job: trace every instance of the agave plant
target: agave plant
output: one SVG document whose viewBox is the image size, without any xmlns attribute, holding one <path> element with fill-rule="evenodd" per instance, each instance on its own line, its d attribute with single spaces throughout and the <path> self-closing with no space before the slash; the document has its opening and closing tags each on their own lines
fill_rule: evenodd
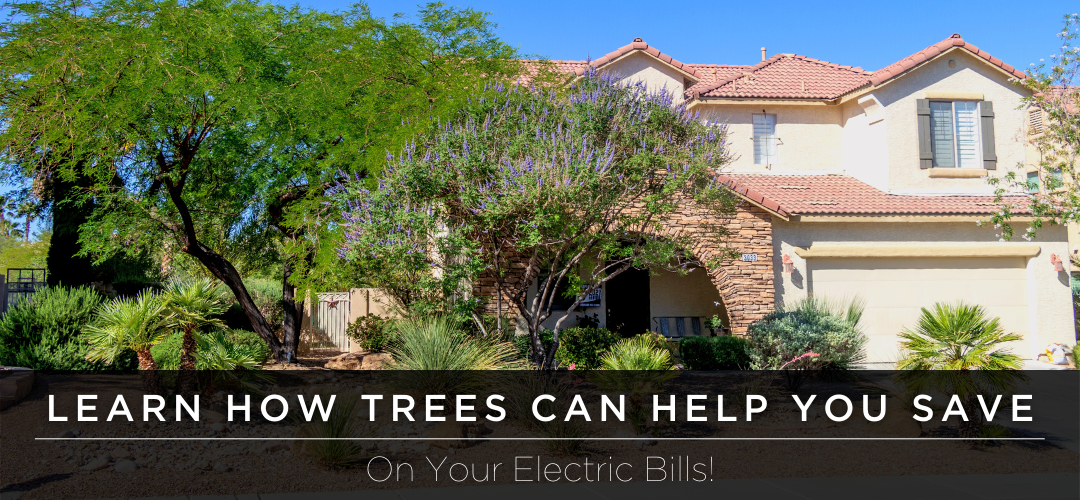
<svg viewBox="0 0 1080 500">
<path fill-rule="evenodd" d="M 1005 332 L 997 318 L 989 318 L 982 307 L 960 303 L 954 305 L 938 303 L 931 309 L 924 308 L 914 329 L 906 329 L 899 335 L 905 357 L 897 363 L 897 368 L 906 371 L 898 378 L 909 390 L 918 393 L 935 390 L 960 396 L 970 420 L 960 424 L 961 437 L 978 437 L 980 416 L 973 398 L 976 393 L 991 393 L 1010 390 L 1025 376 L 1017 371 L 1023 368 L 1023 361 L 1019 356 L 1007 352 L 1002 344 L 1023 339 L 1020 335 Z"/>
<path fill-rule="evenodd" d="M 189 281 L 173 280 L 165 286 L 164 303 L 168 312 L 171 316 L 171 323 L 183 332 L 180 363 L 180 370 L 196 370 L 196 352 L 198 345 L 194 333 L 198 329 L 208 326 L 223 327 L 223 323 L 212 316 L 225 312 L 226 307 L 217 286 L 208 278 L 199 278 Z"/>
</svg>

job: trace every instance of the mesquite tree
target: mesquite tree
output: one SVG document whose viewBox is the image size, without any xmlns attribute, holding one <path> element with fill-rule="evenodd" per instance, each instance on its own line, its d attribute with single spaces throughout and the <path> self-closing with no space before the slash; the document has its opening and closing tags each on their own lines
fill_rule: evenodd
<svg viewBox="0 0 1080 500">
<path fill-rule="evenodd" d="M 451 298 L 453 312 L 472 315 L 479 305 L 493 306 L 500 321 L 504 310 L 518 314 L 519 324 L 531 337 L 534 364 L 552 369 L 561 326 L 587 295 L 625 270 L 663 268 L 686 273 L 697 260 L 690 250 L 696 244 L 722 245 L 725 233 L 720 221 L 734 210 L 734 198 L 715 181 L 716 172 L 729 161 L 725 126 L 703 122 L 665 91 L 649 92 L 643 83 L 624 83 L 616 76 L 592 72 L 569 88 L 550 90 L 492 83 L 471 98 L 466 107 L 447 121 L 434 119 L 429 131 L 420 135 L 396 156 L 390 154 L 377 190 L 370 191 L 342 184 L 334 193 L 344 210 L 346 243 L 339 252 L 345 258 L 379 260 L 413 281 L 409 283 L 428 299 Z M 664 220 L 681 207 L 691 205 L 712 212 L 714 222 L 703 221 L 706 231 L 693 236 L 665 230 Z M 554 324 L 553 342 L 545 349 L 538 335 L 560 291 L 559 282 L 568 282 L 574 302 Z M 468 297 L 471 286 L 481 275 L 495 278 L 492 297 Z"/>
</svg>

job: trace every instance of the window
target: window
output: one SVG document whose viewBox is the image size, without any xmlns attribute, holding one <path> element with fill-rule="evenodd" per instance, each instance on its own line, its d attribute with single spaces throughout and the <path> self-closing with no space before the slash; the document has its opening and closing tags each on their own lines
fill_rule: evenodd
<svg viewBox="0 0 1080 500">
<path fill-rule="evenodd" d="M 983 168 L 979 107 L 977 102 L 967 101 L 944 102 L 940 101 L 930 101 L 930 110 L 931 149 L 934 167 Z"/>
<path fill-rule="evenodd" d="M 1039 181 L 1039 174 L 1036 170 L 1031 172 L 1027 172 L 1027 178 L 1028 192 L 1034 194 L 1040 192 Z"/>
<path fill-rule="evenodd" d="M 777 163 L 777 139 L 775 135 L 776 114 L 753 114 L 753 120 L 754 164 L 773 164 Z"/>
<path fill-rule="evenodd" d="M 1061 169 L 1054 169 L 1049 171 L 1049 176 L 1046 187 L 1048 191 L 1053 191 L 1064 187 L 1064 181 Z"/>
</svg>

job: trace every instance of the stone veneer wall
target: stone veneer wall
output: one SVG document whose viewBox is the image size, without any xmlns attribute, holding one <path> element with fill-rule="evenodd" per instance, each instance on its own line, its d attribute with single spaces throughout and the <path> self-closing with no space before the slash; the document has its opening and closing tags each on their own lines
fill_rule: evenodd
<svg viewBox="0 0 1080 500">
<path fill-rule="evenodd" d="M 735 215 L 726 217 L 722 224 L 728 231 L 728 246 L 739 254 L 757 254 L 757 262 L 744 262 L 739 259 L 726 259 L 718 269 L 708 269 L 709 276 L 722 297 L 731 322 L 732 333 L 745 336 L 749 325 L 772 311 L 774 306 L 774 283 L 771 214 L 762 208 L 744 201 L 738 204 Z M 711 224 L 706 225 L 712 216 L 702 209 L 687 207 L 665 221 L 663 235 L 704 233 Z M 487 302 L 487 313 L 494 313 L 495 280 L 491 273 L 483 273 L 473 287 L 473 296 L 493 298 Z M 703 242 L 692 249 L 698 260 L 708 261 L 721 254 L 722 250 Z M 511 276 L 506 279 L 514 284 L 524 272 L 525 264 L 522 259 L 511 259 Z M 515 311 L 504 301 L 504 310 L 513 315 Z"/>
</svg>

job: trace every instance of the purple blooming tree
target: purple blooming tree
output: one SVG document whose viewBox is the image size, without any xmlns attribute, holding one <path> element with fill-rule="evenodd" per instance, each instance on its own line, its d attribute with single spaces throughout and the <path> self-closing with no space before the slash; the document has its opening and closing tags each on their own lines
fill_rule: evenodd
<svg viewBox="0 0 1080 500">
<path fill-rule="evenodd" d="M 616 76 L 588 73 L 572 86 L 552 90 L 491 84 L 468 100 L 468 105 L 449 119 L 437 119 L 399 154 L 390 156 L 377 190 L 366 190 L 353 183 L 340 186 L 334 193 L 344 212 L 346 242 L 339 252 L 343 257 L 379 263 L 380 269 L 415 290 L 411 312 L 441 310 L 475 318 L 481 306 L 495 311 L 500 333 L 507 327 L 502 321 L 504 311 L 516 316 L 515 326 L 531 335 L 532 360 L 539 368 L 552 369 L 562 327 L 584 297 L 629 268 L 686 271 L 698 263 L 690 251 L 694 244 L 724 245 L 725 230 L 718 221 L 703 234 L 688 235 L 664 231 L 664 220 L 690 203 L 720 216 L 733 213 L 735 199 L 716 182 L 716 173 L 730 161 L 725 126 L 703 122 L 667 92 L 649 92 L 643 83 L 623 83 Z M 554 322 L 552 345 L 543 346 L 538 334 L 552 315 L 552 306 L 559 293 L 575 300 Z M 472 285 L 482 277 L 494 282 L 494 293 L 471 297 Z"/>
</svg>

